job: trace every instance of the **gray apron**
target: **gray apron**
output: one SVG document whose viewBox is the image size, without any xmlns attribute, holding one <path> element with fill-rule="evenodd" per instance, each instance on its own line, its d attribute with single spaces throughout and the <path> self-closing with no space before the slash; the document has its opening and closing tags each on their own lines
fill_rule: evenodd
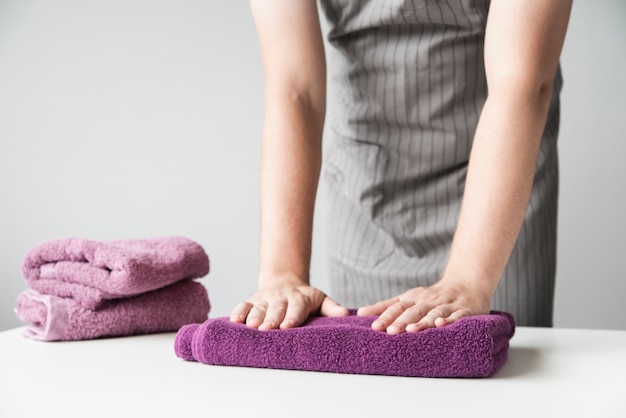
<svg viewBox="0 0 626 418">
<path fill-rule="evenodd" d="M 347 307 L 358 307 L 397 295 L 413 287 L 431 285 L 441 278 L 457 223 L 474 133 L 487 92 L 483 50 L 485 27 L 490 2 L 482 0 L 321 0 L 321 7 L 328 25 L 329 94 L 324 145 L 324 173 L 329 199 L 329 269 L 332 297 Z M 552 326 L 556 248 L 558 178 L 557 142 L 561 77 L 559 69 L 544 133 L 530 202 L 518 240 L 493 300 L 492 308 L 511 312 L 520 326 Z"/>
</svg>

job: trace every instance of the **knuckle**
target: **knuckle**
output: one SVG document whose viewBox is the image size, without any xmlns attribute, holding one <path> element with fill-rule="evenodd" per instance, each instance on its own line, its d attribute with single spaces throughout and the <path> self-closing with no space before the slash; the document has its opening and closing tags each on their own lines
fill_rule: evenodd
<svg viewBox="0 0 626 418">
<path fill-rule="evenodd" d="M 428 316 L 434 318 L 447 316 L 447 313 L 445 309 L 440 306 L 438 306 L 432 309 L 428 312 Z"/>
<path fill-rule="evenodd" d="M 265 313 L 267 310 L 267 304 L 265 303 L 257 303 L 252 306 L 250 310 L 250 313 L 254 315 L 259 314 Z"/>
</svg>

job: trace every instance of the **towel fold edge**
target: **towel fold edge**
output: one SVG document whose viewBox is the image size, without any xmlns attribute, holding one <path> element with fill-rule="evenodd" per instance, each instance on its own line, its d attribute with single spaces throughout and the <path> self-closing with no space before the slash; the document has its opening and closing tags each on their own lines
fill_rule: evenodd
<svg viewBox="0 0 626 418">
<path fill-rule="evenodd" d="M 69 319 L 68 316 L 68 307 L 65 299 L 52 295 L 44 295 L 32 289 L 27 289 L 18 296 L 17 306 L 15 312 L 19 319 L 28 324 L 22 335 L 31 339 L 42 341 L 57 341 L 62 339 L 67 328 Z M 23 310 L 34 307 L 37 304 L 43 304 L 47 313 L 44 317 L 34 318 L 28 318 L 23 315 Z"/>
</svg>

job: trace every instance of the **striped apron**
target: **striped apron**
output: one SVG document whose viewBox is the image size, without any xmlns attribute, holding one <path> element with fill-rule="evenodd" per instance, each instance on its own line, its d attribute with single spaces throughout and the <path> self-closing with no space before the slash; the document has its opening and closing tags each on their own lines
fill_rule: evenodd
<svg viewBox="0 0 626 418">
<path fill-rule="evenodd" d="M 395 296 L 413 287 L 433 285 L 439 279 L 445 266 L 459 214 L 473 137 L 487 93 L 484 59 L 484 35 L 489 2 L 485 0 L 321 0 L 321 8 L 327 24 L 327 50 L 329 70 L 328 106 L 324 144 L 324 177 L 328 194 L 329 269 L 332 297 L 345 306 L 357 307 Z M 559 68 L 541 145 L 530 203 L 517 242 L 492 302 L 492 308 L 511 312 L 520 326 L 552 326 L 556 254 L 558 176 L 557 139 L 559 120 L 559 95 L 562 82 Z"/>
</svg>

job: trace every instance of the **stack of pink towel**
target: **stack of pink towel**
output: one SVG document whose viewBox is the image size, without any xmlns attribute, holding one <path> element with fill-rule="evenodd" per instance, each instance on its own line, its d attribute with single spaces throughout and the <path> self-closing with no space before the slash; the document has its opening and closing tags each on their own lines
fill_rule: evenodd
<svg viewBox="0 0 626 418">
<path fill-rule="evenodd" d="M 33 248 L 26 255 L 21 269 L 29 288 L 20 294 L 17 300 L 16 313 L 19 319 L 28 324 L 25 335 L 34 339 L 48 341 L 82 340 L 105 337 L 176 331 L 183 325 L 205 321 L 211 308 L 206 288 L 195 280 L 209 274 L 209 259 L 202 247 L 192 240 L 182 237 L 161 237 L 159 238 L 112 241 L 98 241 L 74 238 L 64 238 L 45 242 Z"/>
</svg>

